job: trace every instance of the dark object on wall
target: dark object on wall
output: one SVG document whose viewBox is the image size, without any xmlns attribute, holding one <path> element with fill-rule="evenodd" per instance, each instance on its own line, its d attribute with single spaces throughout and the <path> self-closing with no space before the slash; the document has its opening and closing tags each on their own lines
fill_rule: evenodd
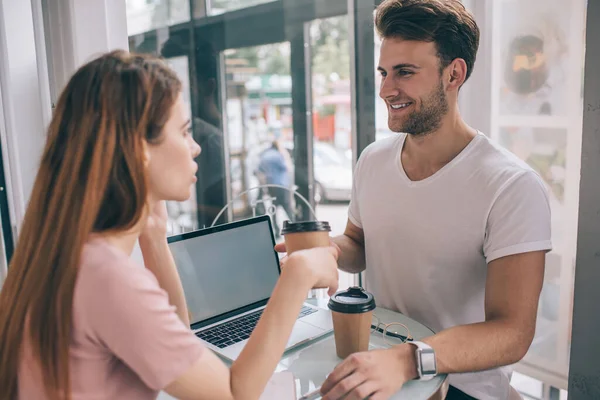
<svg viewBox="0 0 600 400">
<path fill-rule="evenodd" d="M 539 37 L 532 35 L 523 35 L 513 39 L 509 47 L 509 53 L 506 61 L 504 78 L 509 89 L 513 92 L 522 95 L 534 93 L 544 86 L 548 78 L 548 67 L 546 57 L 544 53 L 544 41 Z"/>
</svg>

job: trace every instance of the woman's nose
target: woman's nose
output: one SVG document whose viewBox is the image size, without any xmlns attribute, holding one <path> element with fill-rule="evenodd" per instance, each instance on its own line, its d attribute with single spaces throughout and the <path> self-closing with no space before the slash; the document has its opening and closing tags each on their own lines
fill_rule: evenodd
<svg viewBox="0 0 600 400">
<path fill-rule="evenodd" d="M 201 153 L 201 147 L 198 143 L 193 140 L 192 139 L 193 144 L 192 145 L 192 154 L 193 158 L 194 158 L 198 157 Z"/>
</svg>

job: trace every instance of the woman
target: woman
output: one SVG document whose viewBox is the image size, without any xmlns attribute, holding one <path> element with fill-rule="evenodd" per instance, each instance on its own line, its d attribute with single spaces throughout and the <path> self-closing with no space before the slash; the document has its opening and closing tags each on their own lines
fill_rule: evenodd
<svg viewBox="0 0 600 400">
<path fill-rule="evenodd" d="M 336 251 L 328 248 L 296 253 L 289 257 L 269 303 L 240 357 L 229 369 L 191 333 L 181 283 L 167 245 L 165 200 L 183 201 L 189 197 L 197 166 L 193 160 L 201 151 L 191 137 L 178 77 L 159 60 L 118 51 L 98 57 L 77 71 L 61 95 L 48 131 L 48 139 L 14 256 L 0 298 L 0 399 L 152 399 L 162 389 L 181 399 L 255 399 L 260 396 L 280 358 L 307 291 L 314 286 L 335 289 L 337 282 Z M 136 266 L 129 257 L 138 238 L 147 268 Z"/>
</svg>

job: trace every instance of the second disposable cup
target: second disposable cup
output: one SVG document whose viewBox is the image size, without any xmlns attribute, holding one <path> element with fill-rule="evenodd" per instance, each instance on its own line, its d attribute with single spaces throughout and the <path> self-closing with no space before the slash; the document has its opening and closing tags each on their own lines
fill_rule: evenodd
<svg viewBox="0 0 600 400">
<path fill-rule="evenodd" d="M 332 312 L 336 350 L 337 356 L 343 359 L 355 352 L 368 351 L 369 340 L 371 331 L 372 312 L 376 307 L 375 300 L 372 294 L 359 287 L 351 287 L 347 290 L 338 292 L 329 299 L 328 307 Z"/>
</svg>

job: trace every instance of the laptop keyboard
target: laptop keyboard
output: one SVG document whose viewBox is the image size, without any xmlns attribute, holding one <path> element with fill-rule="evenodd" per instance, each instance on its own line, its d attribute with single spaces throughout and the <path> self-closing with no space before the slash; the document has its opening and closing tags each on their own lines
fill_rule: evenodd
<svg viewBox="0 0 600 400">
<path fill-rule="evenodd" d="M 259 319 L 262 314 L 263 309 L 255 312 L 208 329 L 197 333 L 196 336 L 205 341 L 219 348 L 224 348 L 249 338 Z M 319 311 L 314 308 L 303 306 L 299 314 L 298 319 Z"/>
</svg>

